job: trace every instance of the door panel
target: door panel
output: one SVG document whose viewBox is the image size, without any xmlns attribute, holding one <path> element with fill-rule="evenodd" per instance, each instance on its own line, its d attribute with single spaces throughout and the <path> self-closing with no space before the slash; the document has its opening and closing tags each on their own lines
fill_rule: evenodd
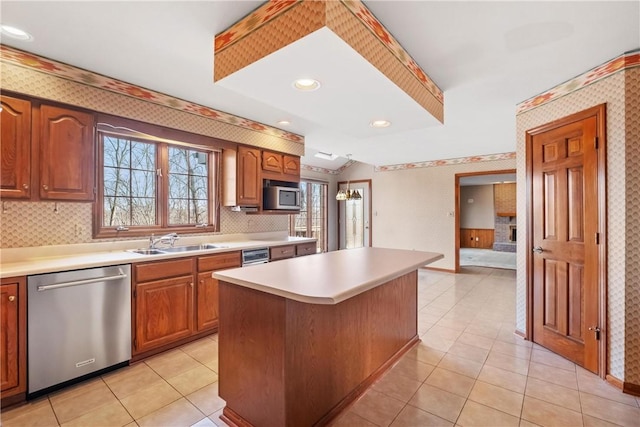
<svg viewBox="0 0 640 427">
<path fill-rule="evenodd" d="M 595 144 L 597 132 L 597 120 L 595 116 L 573 121 L 534 135 L 531 139 L 532 167 L 532 221 L 534 254 L 532 259 L 533 271 L 533 340 L 555 352 L 594 372 L 598 371 L 598 347 L 596 333 L 588 333 L 588 328 L 599 324 L 598 248 L 595 237 L 598 230 L 597 150 Z"/>
</svg>

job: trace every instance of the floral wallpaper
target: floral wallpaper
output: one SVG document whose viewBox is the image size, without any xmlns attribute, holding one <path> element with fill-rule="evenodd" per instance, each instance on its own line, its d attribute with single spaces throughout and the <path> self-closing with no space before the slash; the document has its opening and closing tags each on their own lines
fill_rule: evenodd
<svg viewBox="0 0 640 427">
<path fill-rule="evenodd" d="M 43 58 L 33 54 L 15 49 L 4 45 L 0 45 L 0 57 L 2 61 L 26 68 L 35 70 L 68 80 L 142 100 L 237 126 L 302 144 L 304 143 L 304 137 L 250 120 L 194 103 L 176 98 L 95 73 L 52 60 Z"/>
<path fill-rule="evenodd" d="M 376 166 L 374 171 L 379 172 L 393 171 L 409 169 L 452 165 L 473 163 L 512 159 L 516 158 L 516 152 L 511 152 L 509 153 L 505 153 L 475 156 L 469 157 L 437 160 L 402 164 L 380 166 Z"/>
<path fill-rule="evenodd" d="M 515 114 L 520 114 L 531 109 L 539 106 L 573 92 L 596 82 L 624 69 L 633 67 L 640 66 L 640 50 L 635 50 L 623 54 L 618 57 L 603 64 L 566 82 L 562 83 L 547 91 L 518 104 Z"/>
</svg>

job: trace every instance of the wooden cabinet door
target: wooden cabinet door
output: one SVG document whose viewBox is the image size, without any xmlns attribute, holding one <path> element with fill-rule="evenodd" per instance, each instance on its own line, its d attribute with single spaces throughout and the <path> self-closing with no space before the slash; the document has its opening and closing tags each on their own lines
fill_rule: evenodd
<svg viewBox="0 0 640 427">
<path fill-rule="evenodd" d="M 0 388 L 2 399 L 26 391 L 26 286 L 25 277 L 19 278 L 3 278 L 0 287 Z M 11 402 L 4 400 L 3 404 Z"/>
<path fill-rule="evenodd" d="M 136 307 L 135 322 L 135 334 L 134 353 L 141 353 L 173 342 L 180 339 L 189 337 L 193 332 L 193 286 L 193 275 L 137 284 L 134 294 Z"/>
<path fill-rule="evenodd" d="M 39 191 L 41 199 L 65 200 L 76 200 L 89 201 L 93 200 L 94 176 L 94 140 L 93 136 L 94 120 L 91 114 L 66 109 L 47 105 L 42 105 L 40 109 L 40 187 Z"/>
<path fill-rule="evenodd" d="M 284 155 L 283 160 L 283 172 L 286 174 L 300 176 L 300 159 L 299 157 Z"/>
<path fill-rule="evenodd" d="M 262 169 L 273 172 L 282 173 L 283 171 L 283 156 L 280 154 L 267 151 L 263 151 L 262 156 Z"/>
<path fill-rule="evenodd" d="M 238 197 L 237 202 L 239 206 L 255 206 L 260 204 L 260 197 L 262 189 L 260 171 L 260 150 L 243 147 L 238 147 L 237 193 Z"/>
<path fill-rule="evenodd" d="M 3 96 L 0 99 L 2 109 L 0 119 L 1 142 L 0 146 L 1 154 L 0 169 L 1 173 L 0 190 L 0 197 L 5 198 L 29 199 L 31 195 L 30 187 L 31 169 L 31 103 L 26 100 Z"/>
<path fill-rule="evenodd" d="M 212 277 L 212 271 L 197 274 L 198 278 L 196 290 L 197 296 L 196 325 L 197 332 L 201 332 L 206 330 L 215 328 L 218 324 L 218 309 L 219 305 L 218 294 L 218 280 Z"/>
<path fill-rule="evenodd" d="M 0 286 L 0 306 L 1 310 L 0 319 L 0 332 L 1 336 L 0 349 L 0 389 L 3 391 L 17 386 L 19 381 L 18 368 L 18 303 L 17 299 L 18 293 L 18 283 L 12 284 L 4 284 Z"/>
</svg>

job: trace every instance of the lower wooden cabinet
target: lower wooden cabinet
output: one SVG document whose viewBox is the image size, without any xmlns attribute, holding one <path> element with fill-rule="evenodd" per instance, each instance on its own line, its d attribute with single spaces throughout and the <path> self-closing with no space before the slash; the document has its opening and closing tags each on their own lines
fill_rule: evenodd
<svg viewBox="0 0 640 427">
<path fill-rule="evenodd" d="M 493 247 L 494 239 L 494 229 L 472 229 L 460 228 L 460 248 L 481 248 L 490 249 Z"/>
<path fill-rule="evenodd" d="M 135 332 L 135 351 L 144 352 L 173 342 L 191 336 L 193 332 L 193 299 L 194 289 L 193 276 L 183 276 L 151 282 L 137 284 L 134 295 L 136 303 Z"/>
<path fill-rule="evenodd" d="M 196 328 L 197 332 L 201 332 L 209 330 L 214 330 L 218 327 L 219 310 L 218 287 L 218 280 L 212 277 L 213 272 L 224 269 L 241 267 L 241 251 L 232 252 L 207 256 L 202 256 L 198 258 L 198 277 L 196 289 L 197 299 L 196 322 Z"/>
<path fill-rule="evenodd" d="M 0 395 L 2 407 L 23 399 L 26 389 L 26 280 L 23 276 L 18 278 L 3 278 L 0 285 Z"/>
<path fill-rule="evenodd" d="M 293 258 L 296 253 L 296 249 L 295 245 L 287 245 L 283 246 L 270 247 L 270 261 L 275 261 L 284 259 Z"/>
<path fill-rule="evenodd" d="M 296 256 L 300 256 L 309 255 L 317 253 L 317 246 L 316 242 L 310 242 L 308 243 L 304 243 L 296 245 Z"/>
<path fill-rule="evenodd" d="M 236 251 L 204 256 L 183 258 L 172 260 L 140 263 L 134 265 L 133 307 L 134 331 L 133 356 L 142 355 L 138 359 L 147 356 L 149 352 L 164 350 L 181 344 L 193 337 L 215 332 L 218 325 L 218 281 L 211 276 L 214 271 L 241 266 L 241 251 Z"/>
</svg>

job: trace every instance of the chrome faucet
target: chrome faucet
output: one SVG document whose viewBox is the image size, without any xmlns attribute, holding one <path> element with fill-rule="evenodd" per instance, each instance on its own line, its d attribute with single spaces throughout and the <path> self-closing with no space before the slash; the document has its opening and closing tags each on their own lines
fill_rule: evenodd
<svg viewBox="0 0 640 427">
<path fill-rule="evenodd" d="M 155 238 L 154 234 L 151 235 L 149 239 L 149 249 L 156 249 L 156 246 L 161 243 L 168 244 L 173 248 L 175 241 L 180 238 L 177 233 L 170 233 L 165 235 L 158 238 Z"/>
</svg>

